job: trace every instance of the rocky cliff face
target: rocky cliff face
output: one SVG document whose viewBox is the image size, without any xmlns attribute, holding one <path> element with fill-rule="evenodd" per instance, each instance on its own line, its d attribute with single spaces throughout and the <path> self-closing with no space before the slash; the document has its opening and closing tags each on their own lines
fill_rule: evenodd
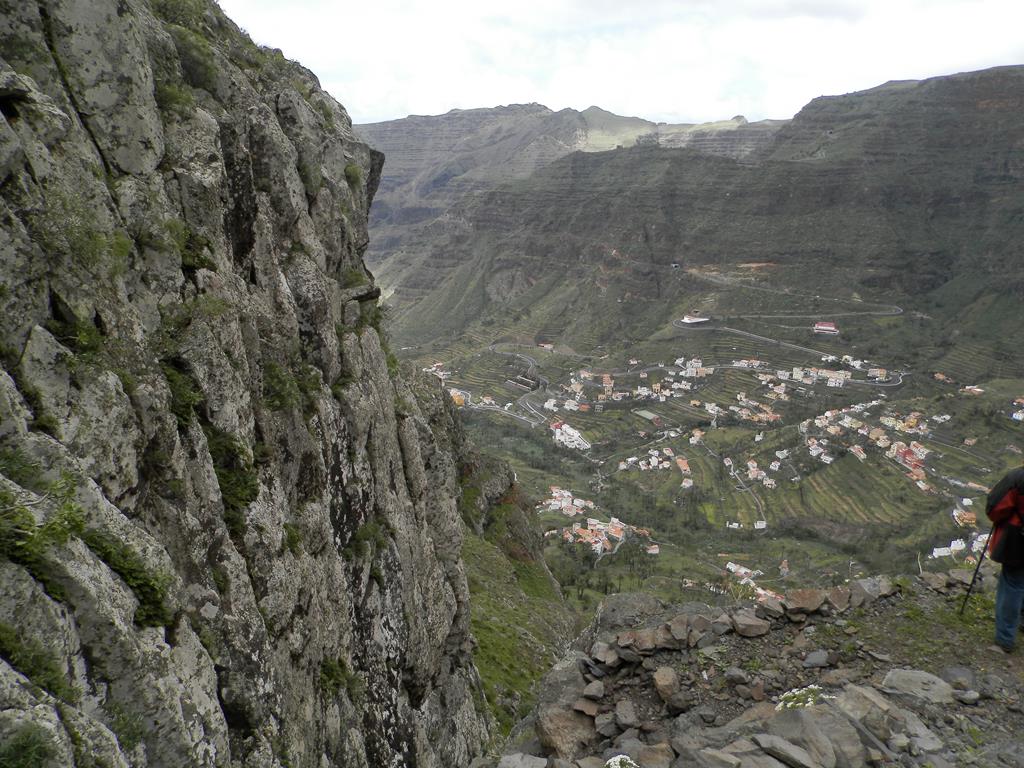
<svg viewBox="0 0 1024 768">
<path fill-rule="evenodd" d="M 635 304 L 649 302 L 663 309 L 688 288 L 683 277 L 689 269 L 726 271 L 744 264 L 768 264 L 775 284 L 838 297 L 855 291 L 909 305 L 934 290 L 942 301 L 956 295 L 942 318 L 952 323 L 979 317 L 982 311 L 961 312 L 966 304 L 996 294 L 1020 294 L 1015 245 L 1022 235 L 1017 190 L 1024 175 L 1024 133 L 1017 119 L 1024 67 L 1006 67 L 916 82 L 892 83 L 864 92 L 814 100 L 756 151 L 741 159 L 652 145 L 600 153 L 577 152 L 557 160 L 523 180 L 507 183 L 473 201 L 419 260 L 430 289 L 398 320 L 396 334 L 404 345 L 448 338 L 490 311 L 533 312 L 533 325 L 562 331 L 578 317 L 591 326 L 604 318 L 623 317 L 616 334 L 637 326 Z M 978 335 L 1008 337 L 1012 328 L 981 326 Z M 577 293 L 564 291 L 567 274 L 580 287 Z M 1008 305 L 992 315 L 1009 316 Z"/>
<path fill-rule="evenodd" d="M 358 132 L 389 156 L 371 219 L 373 245 L 367 257 L 396 308 L 415 301 L 441 281 L 459 264 L 439 258 L 423 259 L 440 241 L 466 227 L 465 211 L 473 200 L 510 181 L 525 179 L 552 162 L 575 151 L 598 152 L 640 144 L 690 148 L 700 153 L 741 159 L 765 147 L 785 121 L 748 122 L 742 118 L 701 125 L 655 123 L 641 118 L 620 116 L 594 106 L 582 111 L 564 109 L 556 112 L 538 103 L 456 111 L 436 116 L 412 116 L 402 119 L 356 126 Z"/>
<path fill-rule="evenodd" d="M 0 743 L 47 766 L 463 766 L 479 753 L 488 734 L 471 657 L 468 594 L 459 554 L 456 461 L 443 432 L 451 417 L 446 400 L 428 387 L 418 398 L 400 376 L 380 332 L 379 292 L 363 265 L 367 212 L 379 180 L 382 157 L 353 134 L 349 117 L 306 70 L 254 45 L 214 5 L 197 0 L 7 0 L 0 4 L 0 341 Z"/>
</svg>

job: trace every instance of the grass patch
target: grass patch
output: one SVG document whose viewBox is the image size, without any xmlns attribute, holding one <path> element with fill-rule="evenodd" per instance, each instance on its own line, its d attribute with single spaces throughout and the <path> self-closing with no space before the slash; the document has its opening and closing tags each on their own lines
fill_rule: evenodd
<svg viewBox="0 0 1024 768">
<path fill-rule="evenodd" d="M 916 600 L 912 591 L 904 594 L 905 604 L 880 620 L 877 616 L 868 614 L 864 609 L 857 609 L 848 616 L 848 623 L 857 630 L 856 637 L 869 646 L 888 649 L 894 652 L 898 661 L 924 669 L 937 668 L 962 662 L 962 648 L 983 648 L 992 643 L 995 606 L 995 590 L 973 593 L 968 601 L 963 616 L 959 613 L 963 595 L 955 595 L 941 598 L 941 603 L 934 605 L 931 601 Z M 856 649 L 851 648 L 849 653 L 854 654 Z"/>
<path fill-rule="evenodd" d="M 400 370 L 400 362 L 396 354 L 389 347 L 385 339 L 382 338 L 381 342 L 385 357 L 386 365 L 389 377 L 394 380 L 398 377 Z"/>
<path fill-rule="evenodd" d="M 322 101 L 315 101 L 312 105 L 323 119 L 325 126 L 329 131 L 334 131 L 336 128 L 335 118 L 328 105 Z"/>
<path fill-rule="evenodd" d="M 173 621 L 173 613 L 166 604 L 169 580 L 166 575 L 152 572 L 141 558 L 126 544 L 108 533 L 94 529 L 87 529 L 82 534 L 82 539 L 90 549 L 112 570 L 117 573 L 133 592 L 139 603 L 134 616 L 135 623 L 141 627 L 158 626 L 169 626 Z"/>
<path fill-rule="evenodd" d="M 173 38 L 179 57 L 183 76 L 189 85 L 212 92 L 216 84 L 217 71 L 212 48 L 210 44 L 203 36 L 184 26 L 172 23 L 167 26 L 167 30 Z"/>
<path fill-rule="evenodd" d="M 285 522 L 283 525 L 284 535 L 284 543 L 287 549 L 291 552 L 293 556 L 297 556 L 301 553 L 302 537 L 301 531 L 298 526 L 292 523 Z"/>
<path fill-rule="evenodd" d="M 103 705 L 109 717 L 109 725 L 115 734 L 122 749 L 130 752 L 142 741 L 146 731 L 142 716 L 136 713 L 129 713 L 114 702 Z"/>
<path fill-rule="evenodd" d="M 390 311 L 388 307 L 375 302 L 370 308 L 364 306 L 361 312 L 357 329 L 371 327 L 377 332 L 381 348 L 384 353 L 389 377 L 393 379 L 397 378 L 400 368 L 400 362 L 398 358 L 390 348 L 390 336 L 386 327 L 390 317 Z"/>
<path fill-rule="evenodd" d="M 472 483 L 478 479 L 474 476 L 462 483 L 460 496 L 458 500 L 458 508 L 461 517 L 466 524 L 475 530 L 480 525 L 482 516 L 481 512 L 478 508 L 478 501 L 480 497 L 481 491 L 477 485 Z"/>
<path fill-rule="evenodd" d="M 344 401 L 346 388 L 357 380 L 351 373 L 341 373 L 331 386 L 331 392 L 334 398 L 340 402 Z"/>
<path fill-rule="evenodd" d="M 462 550 L 471 594 L 471 628 L 478 645 L 475 656 L 488 707 L 497 721 L 500 734 L 504 736 L 535 701 L 534 686 L 559 655 L 561 638 L 572 631 L 567 625 L 566 610 L 540 565 L 534 562 L 510 560 L 499 547 L 465 530 Z"/>
<path fill-rule="evenodd" d="M 57 698 L 70 703 L 77 702 L 82 693 L 68 681 L 66 672 L 62 670 L 50 651 L 34 640 L 24 637 L 24 633 L 16 627 L 0 622 L 0 656 L 37 686 Z"/>
<path fill-rule="evenodd" d="M 334 659 L 326 659 L 321 663 L 320 682 L 321 689 L 329 698 L 334 698 L 344 691 L 351 702 L 355 704 L 361 702 L 365 693 L 365 684 L 357 673 L 350 669 L 346 661 L 341 657 Z"/>
<path fill-rule="evenodd" d="M 206 435 L 209 449 L 220 489 L 224 511 L 224 519 L 230 534 L 236 542 L 241 541 L 246 531 L 245 508 L 259 497 L 259 481 L 257 473 L 242 444 L 237 438 L 212 425 L 204 424 L 203 429 Z"/>
<path fill-rule="evenodd" d="M 357 267 L 352 267 L 345 270 L 341 276 L 342 288 L 352 288 L 368 284 L 369 281 L 364 271 Z"/>
<path fill-rule="evenodd" d="M 307 193 L 311 197 L 315 197 L 319 192 L 322 187 L 323 177 L 320 164 L 309 157 L 301 156 L 298 161 L 297 168 L 300 178 Z"/>
<path fill-rule="evenodd" d="M 356 163 L 348 163 L 344 169 L 344 175 L 349 186 L 354 189 L 359 187 L 362 182 L 362 170 Z"/>
<path fill-rule="evenodd" d="M 4 743 L 0 745 L 0 768 L 37 768 L 46 764 L 58 755 L 49 733 L 37 723 L 27 722 L 18 726 Z"/>
</svg>

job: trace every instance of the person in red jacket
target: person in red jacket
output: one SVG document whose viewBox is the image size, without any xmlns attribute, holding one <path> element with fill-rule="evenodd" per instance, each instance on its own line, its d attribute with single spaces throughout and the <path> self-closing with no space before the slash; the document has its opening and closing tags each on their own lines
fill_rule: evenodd
<svg viewBox="0 0 1024 768">
<path fill-rule="evenodd" d="M 991 559 L 1003 565 L 996 593 L 995 642 L 998 647 L 1008 653 L 1013 651 L 1024 608 L 1024 467 L 1011 471 L 994 486 L 988 495 L 986 512 L 994 527 L 988 544 Z"/>
</svg>

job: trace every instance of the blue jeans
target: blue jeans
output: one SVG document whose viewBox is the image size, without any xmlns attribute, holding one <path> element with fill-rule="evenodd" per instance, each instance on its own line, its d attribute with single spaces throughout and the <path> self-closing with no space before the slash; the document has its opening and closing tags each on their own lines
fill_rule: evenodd
<svg viewBox="0 0 1024 768">
<path fill-rule="evenodd" d="M 1015 644 L 1016 635 L 1024 606 L 1024 568 L 1015 568 L 1009 569 L 1004 565 L 999 580 L 996 595 L 995 621 L 996 625 L 995 639 L 998 644 L 1007 647 L 1011 647 Z"/>
</svg>

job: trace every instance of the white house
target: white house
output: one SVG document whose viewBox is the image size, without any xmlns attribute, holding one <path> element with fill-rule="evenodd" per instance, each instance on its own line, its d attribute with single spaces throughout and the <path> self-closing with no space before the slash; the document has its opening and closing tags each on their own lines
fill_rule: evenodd
<svg viewBox="0 0 1024 768">
<path fill-rule="evenodd" d="M 552 426 L 553 436 L 555 442 L 570 448 L 585 451 L 590 449 L 591 445 L 582 435 L 579 431 L 564 423 L 558 422 Z"/>
</svg>

